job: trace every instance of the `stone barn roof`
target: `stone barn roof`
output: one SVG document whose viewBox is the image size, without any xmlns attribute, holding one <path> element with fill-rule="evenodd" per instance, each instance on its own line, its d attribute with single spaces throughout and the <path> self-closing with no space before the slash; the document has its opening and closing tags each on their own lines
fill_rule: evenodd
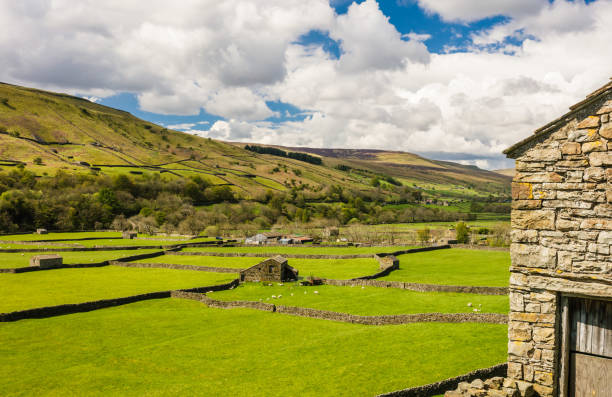
<svg viewBox="0 0 612 397">
<path fill-rule="evenodd" d="M 578 113 L 586 107 L 603 98 L 607 95 L 612 94 L 612 81 L 607 83 L 607 84 L 590 94 L 583 100 L 570 107 L 570 111 L 542 127 L 538 129 L 530 136 L 515 144 L 502 152 L 510 158 L 516 158 L 531 144 L 546 136 L 553 131 L 569 122 Z"/>
</svg>

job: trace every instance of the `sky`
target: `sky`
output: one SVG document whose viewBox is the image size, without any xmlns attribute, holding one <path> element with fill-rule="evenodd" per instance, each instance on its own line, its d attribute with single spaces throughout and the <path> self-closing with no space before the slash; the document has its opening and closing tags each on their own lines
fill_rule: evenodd
<svg viewBox="0 0 612 397">
<path fill-rule="evenodd" d="M 612 77 L 612 0 L 223 0 L 140 1 L 128 0 L 0 0 L 0 81 L 78 95 L 101 104 L 126 110 L 141 118 L 185 132 L 224 140 L 295 146 L 400 150 L 489 169 L 508 168 L 514 164 L 500 152 L 555 118 Z"/>
</svg>

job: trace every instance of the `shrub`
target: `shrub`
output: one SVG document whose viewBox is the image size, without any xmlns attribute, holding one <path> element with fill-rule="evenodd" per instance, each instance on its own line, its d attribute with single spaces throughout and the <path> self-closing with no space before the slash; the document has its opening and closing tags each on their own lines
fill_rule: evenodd
<svg viewBox="0 0 612 397">
<path fill-rule="evenodd" d="M 456 236 L 457 242 L 463 244 L 467 244 L 469 241 L 469 231 L 467 225 L 463 222 L 458 222 L 456 226 Z"/>
</svg>

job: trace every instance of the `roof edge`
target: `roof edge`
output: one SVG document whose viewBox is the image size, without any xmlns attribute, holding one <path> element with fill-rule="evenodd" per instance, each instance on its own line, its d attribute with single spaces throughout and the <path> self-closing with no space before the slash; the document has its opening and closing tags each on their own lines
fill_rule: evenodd
<svg viewBox="0 0 612 397">
<path fill-rule="evenodd" d="M 509 158 L 516 158 L 514 156 L 516 151 L 525 145 L 546 134 L 557 127 L 561 124 L 570 120 L 574 115 L 587 106 L 596 101 L 606 94 L 612 92 L 612 81 L 591 93 L 583 100 L 569 107 L 570 111 L 558 118 L 535 130 L 533 134 L 511 146 L 502 152 L 504 154 Z"/>
</svg>

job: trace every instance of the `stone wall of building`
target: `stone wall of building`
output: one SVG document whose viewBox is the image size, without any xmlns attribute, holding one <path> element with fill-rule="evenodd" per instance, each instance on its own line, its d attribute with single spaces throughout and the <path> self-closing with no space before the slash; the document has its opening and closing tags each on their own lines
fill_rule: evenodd
<svg viewBox="0 0 612 397">
<path fill-rule="evenodd" d="M 609 94 L 581 105 L 564 117 L 546 126 L 520 148 L 510 149 L 508 155 L 516 159 L 516 173 L 512 185 L 512 228 L 509 336 L 508 359 L 508 377 L 522 385 L 531 385 L 540 396 L 556 396 L 559 375 L 560 327 L 560 297 L 564 294 L 576 294 L 584 296 L 612 296 L 612 258 L 609 253 L 612 242 L 612 168 L 612 154 L 609 149 L 612 144 L 612 101 Z"/>
</svg>

